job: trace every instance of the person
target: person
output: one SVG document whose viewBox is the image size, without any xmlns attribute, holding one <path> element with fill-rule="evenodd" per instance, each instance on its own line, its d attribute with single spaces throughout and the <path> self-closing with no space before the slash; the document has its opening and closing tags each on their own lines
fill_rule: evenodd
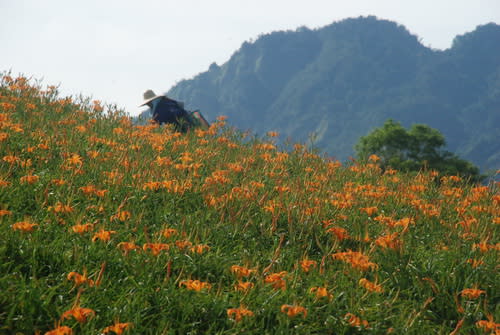
<svg viewBox="0 0 500 335">
<path fill-rule="evenodd" d="M 153 121 L 159 124 L 173 124 L 176 130 L 183 132 L 187 132 L 194 124 L 192 118 L 189 114 L 183 107 L 182 103 L 169 98 L 163 95 L 157 95 L 150 89 L 143 93 L 144 101 L 139 107 L 146 105 L 150 108 Z"/>
</svg>

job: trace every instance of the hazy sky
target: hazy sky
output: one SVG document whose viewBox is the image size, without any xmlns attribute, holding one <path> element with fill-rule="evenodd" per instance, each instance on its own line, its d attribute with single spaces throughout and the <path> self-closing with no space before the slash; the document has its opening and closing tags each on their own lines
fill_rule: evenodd
<svg viewBox="0 0 500 335">
<path fill-rule="evenodd" d="M 448 48 L 456 35 L 471 31 L 478 25 L 491 22 L 500 23 L 500 0 L 301 0 L 254 0 L 250 1 L 228 0 L 135 0 L 87 0 L 83 1 L 61 0 L 0 0 L 0 72 L 11 70 L 14 75 L 22 74 L 43 80 L 43 85 L 58 84 L 63 95 L 81 94 L 110 103 L 115 103 L 133 115 L 138 114 L 143 92 L 151 88 L 157 93 L 164 93 L 177 82 L 207 70 L 211 62 L 224 63 L 246 41 L 257 38 L 259 34 L 305 26 L 317 28 L 345 18 L 372 15 L 398 22 L 420 37 L 424 45 L 442 49 Z"/>
</svg>

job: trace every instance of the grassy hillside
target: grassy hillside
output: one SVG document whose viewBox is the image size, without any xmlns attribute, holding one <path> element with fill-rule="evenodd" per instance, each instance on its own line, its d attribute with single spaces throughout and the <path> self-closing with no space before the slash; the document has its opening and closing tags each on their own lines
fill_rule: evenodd
<svg viewBox="0 0 500 335">
<path fill-rule="evenodd" d="M 345 165 L 322 158 L 297 144 L 291 152 L 279 152 L 273 143 L 276 134 L 270 133 L 266 142 L 259 142 L 226 128 L 222 117 L 209 128 L 182 135 L 166 127 L 134 126 L 121 112 L 94 102 L 59 97 L 54 87 L 43 88 L 23 78 L 14 79 L 3 74 L 0 87 L 0 334 L 9 334 L 349 334 L 487 334 L 500 332 L 500 291 L 498 273 L 500 206 L 499 185 L 477 186 L 464 184 L 457 176 L 443 178 L 430 171 L 408 176 L 392 170 L 382 173 L 374 156 L 369 165 Z"/>
</svg>

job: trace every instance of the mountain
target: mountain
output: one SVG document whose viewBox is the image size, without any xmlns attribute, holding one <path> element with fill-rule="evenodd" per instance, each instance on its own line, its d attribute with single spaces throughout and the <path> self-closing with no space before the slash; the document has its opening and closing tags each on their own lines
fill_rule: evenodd
<svg viewBox="0 0 500 335">
<path fill-rule="evenodd" d="M 231 125 L 260 135 L 273 129 L 295 142 L 308 142 L 311 138 L 317 147 L 342 161 L 353 155 L 353 147 L 360 137 L 379 127 L 389 118 L 399 121 L 406 127 L 414 123 L 424 123 L 443 132 L 448 144 L 447 149 L 477 164 L 484 170 L 500 168 L 500 26 L 492 23 L 479 26 L 472 32 L 456 37 L 451 48 L 443 51 L 429 48 L 420 43 L 419 38 L 397 23 L 370 16 L 346 19 L 315 30 L 303 27 L 293 31 L 280 31 L 262 35 L 253 42 L 246 42 L 222 65 L 212 64 L 207 71 L 180 82 L 168 91 L 168 96 L 185 102 L 187 109 L 200 109 L 210 120 L 222 114 L 227 116 Z"/>
</svg>

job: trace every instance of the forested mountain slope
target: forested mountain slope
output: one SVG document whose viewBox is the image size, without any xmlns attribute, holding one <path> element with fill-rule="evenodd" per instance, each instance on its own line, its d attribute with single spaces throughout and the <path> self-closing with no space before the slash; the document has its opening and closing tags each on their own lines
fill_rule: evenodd
<svg viewBox="0 0 500 335">
<path fill-rule="evenodd" d="M 448 149 L 477 164 L 484 170 L 500 168 L 500 26 L 492 23 L 477 27 L 474 31 L 455 38 L 451 48 L 443 51 L 427 48 L 402 25 L 370 16 L 340 21 L 316 30 L 301 28 L 294 31 L 281 31 L 263 35 L 253 42 L 246 42 L 222 65 L 212 64 L 208 70 L 189 80 L 181 81 L 166 93 L 171 97 L 185 102 L 187 109 L 200 109 L 212 121 L 218 115 L 228 115 L 229 123 L 259 135 L 271 130 L 279 131 L 283 137 L 302 142 L 313 136 L 316 146 L 343 161 L 353 154 L 353 147 L 360 137 L 380 126 L 390 117 L 406 126 L 416 123 L 424 123 L 442 132 L 447 140 Z"/>
</svg>

